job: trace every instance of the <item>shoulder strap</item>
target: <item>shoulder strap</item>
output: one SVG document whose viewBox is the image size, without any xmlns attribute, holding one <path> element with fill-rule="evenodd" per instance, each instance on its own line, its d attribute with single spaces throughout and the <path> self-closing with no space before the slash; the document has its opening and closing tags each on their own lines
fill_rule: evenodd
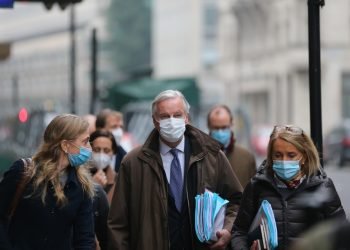
<svg viewBox="0 0 350 250">
<path fill-rule="evenodd" d="M 31 158 L 22 158 L 22 160 L 24 164 L 24 170 L 22 174 L 22 176 L 17 186 L 15 194 L 13 199 L 11 203 L 8 215 L 8 218 L 11 219 L 16 209 L 23 192 L 30 179 L 30 177 L 26 174 L 26 170 L 28 166 L 29 167 L 32 161 Z"/>
</svg>

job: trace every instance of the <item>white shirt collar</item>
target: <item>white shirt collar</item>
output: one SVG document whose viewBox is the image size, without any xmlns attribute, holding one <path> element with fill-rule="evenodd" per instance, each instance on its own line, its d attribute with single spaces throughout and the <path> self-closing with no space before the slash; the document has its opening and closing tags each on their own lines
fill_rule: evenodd
<svg viewBox="0 0 350 250">
<path fill-rule="evenodd" d="M 172 148 L 167 145 L 160 139 L 159 138 L 160 145 L 159 143 L 160 147 L 160 153 L 163 155 L 167 154 Z M 183 136 L 180 142 L 176 147 L 176 149 L 177 149 L 182 152 L 184 153 L 185 140 L 185 136 Z"/>
</svg>

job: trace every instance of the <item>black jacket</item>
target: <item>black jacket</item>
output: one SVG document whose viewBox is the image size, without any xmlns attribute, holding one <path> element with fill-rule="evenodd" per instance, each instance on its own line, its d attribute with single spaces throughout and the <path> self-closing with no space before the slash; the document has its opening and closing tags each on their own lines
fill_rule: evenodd
<svg viewBox="0 0 350 250">
<path fill-rule="evenodd" d="M 114 168 L 117 173 L 119 172 L 119 170 L 121 163 L 122 160 L 127 153 L 124 149 L 124 148 L 119 145 L 118 144 L 117 149 L 115 161 L 115 168 Z"/>
<path fill-rule="evenodd" d="M 249 249 L 247 235 L 250 226 L 262 201 L 266 200 L 271 204 L 274 214 L 277 226 L 278 240 L 278 249 L 286 249 L 292 241 L 296 240 L 300 234 L 304 232 L 316 223 L 326 219 L 338 217 L 345 218 L 345 213 L 342 207 L 341 202 L 331 179 L 321 170 L 317 174 L 306 179 L 295 189 L 291 190 L 285 188 L 277 187 L 271 168 L 262 166 L 246 187 L 244 191 L 242 202 L 233 229 L 232 247 L 234 250 L 241 249 Z"/>
<path fill-rule="evenodd" d="M 17 184 L 22 176 L 24 165 L 21 159 L 15 162 L 5 174 L 3 179 L 0 183 L 0 249 L 29 250 L 68 250 L 72 249 L 87 250 L 91 250 L 95 248 L 94 224 L 92 209 L 92 199 L 84 192 L 76 174 L 76 168 L 68 167 L 68 176 L 64 191 L 68 201 L 67 205 L 63 207 L 57 206 L 52 187 L 47 188 L 46 206 L 42 204 L 41 197 L 35 196 L 28 198 L 23 198 L 32 193 L 32 186 L 30 182 L 26 187 L 16 209 L 9 226 L 7 220 L 9 207 L 12 201 L 16 188 Z"/>
<path fill-rule="evenodd" d="M 94 223 L 95 221 L 95 233 L 101 250 L 106 250 L 107 248 L 107 221 L 109 209 L 109 204 L 107 198 L 107 196 L 102 186 L 98 184 L 96 184 L 95 189 L 95 195 L 93 201 Z"/>
</svg>

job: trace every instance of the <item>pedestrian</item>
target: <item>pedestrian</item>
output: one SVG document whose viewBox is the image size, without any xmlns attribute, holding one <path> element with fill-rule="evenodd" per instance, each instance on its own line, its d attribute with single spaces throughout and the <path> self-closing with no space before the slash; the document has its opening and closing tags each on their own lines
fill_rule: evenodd
<svg viewBox="0 0 350 250">
<path fill-rule="evenodd" d="M 268 146 L 267 158 L 259 169 L 257 173 L 245 188 L 240 208 L 233 227 L 233 232 L 232 247 L 234 250 L 253 249 L 257 249 L 257 242 L 254 241 L 251 248 L 251 243 L 248 239 L 249 229 L 262 201 L 266 200 L 271 204 L 277 226 L 278 241 L 278 245 L 277 249 L 286 249 L 308 229 L 317 223 L 324 220 L 332 218 L 345 218 L 345 214 L 338 195 L 332 181 L 326 174 L 321 167 L 317 150 L 311 139 L 301 128 L 291 125 L 281 125 L 275 126 L 271 134 Z"/>
<path fill-rule="evenodd" d="M 106 193 L 107 193 L 108 201 L 110 202 L 112 198 L 115 185 L 116 173 L 112 165 L 112 157 L 116 154 L 117 148 L 116 142 L 112 133 L 106 130 L 99 130 L 94 131 L 90 136 L 90 143 L 93 151 L 92 155 L 92 159 L 94 163 L 94 167 L 90 168 L 95 182 L 103 186 Z"/>
<path fill-rule="evenodd" d="M 96 116 L 92 114 L 87 114 L 81 117 L 86 120 L 89 124 L 89 132 L 90 134 L 94 132 L 96 129 Z"/>
<path fill-rule="evenodd" d="M 210 136 L 220 142 L 222 146 L 221 148 L 225 153 L 230 163 L 233 170 L 236 174 L 243 188 L 245 187 L 250 180 L 256 173 L 256 163 L 254 155 L 247 150 L 236 142 L 233 131 L 233 116 L 230 109 L 225 105 L 215 105 L 209 112 L 207 118 L 207 123 L 209 130 Z"/>
<path fill-rule="evenodd" d="M 106 250 L 108 245 L 108 240 L 107 233 L 108 229 L 107 225 L 107 221 L 109 209 L 109 204 L 106 193 L 101 185 L 97 183 L 95 183 L 95 193 L 93 201 L 94 226 L 96 239 L 96 250 Z"/>
<path fill-rule="evenodd" d="M 96 120 L 96 129 L 102 129 L 110 131 L 113 135 L 117 144 L 117 150 L 113 158 L 113 160 L 114 170 L 118 173 L 120 166 L 120 164 L 123 158 L 126 154 L 126 150 L 120 145 L 123 134 L 124 124 L 123 120 L 123 116 L 121 112 L 116 111 L 109 109 L 102 109 L 98 114 Z"/>
<path fill-rule="evenodd" d="M 206 134 L 189 124 L 189 104 L 181 92 L 174 90 L 167 90 L 157 95 L 152 104 L 152 115 L 154 128 L 143 145 L 129 152 L 123 160 L 118 176 L 117 184 L 112 201 L 109 216 L 109 230 L 110 250 L 135 250 L 150 249 L 154 250 L 201 249 L 225 249 L 231 238 L 231 229 L 240 202 L 242 189 L 224 154 L 220 149 L 220 145 Z M 218 241 L 209 245 L 198 241 L 195 235 L 194 207 L 195 195 L 204 193 L 205 189 L 215 192 L 229 201 L 226 212 L 224 227 L 216 233 Z"/>
<path fill-rule="evenodd" d="M 89 139 L 88 123 L 80 117 L 69 114 L 63 114 L 55 117 L 49 124 L 45 130 L 42 144 L 31 160 L 17 160 L 5 174 L 0 184 L 0 249 L 33 250 L 61 250 L 78 249 L 91 250 L 95 248 L 94 227 L 92 208 L 92 200 L 94 193 L 94 185 L 86 168 L 82 167 L 90 158 L 91 150 Z"/>
</svg>

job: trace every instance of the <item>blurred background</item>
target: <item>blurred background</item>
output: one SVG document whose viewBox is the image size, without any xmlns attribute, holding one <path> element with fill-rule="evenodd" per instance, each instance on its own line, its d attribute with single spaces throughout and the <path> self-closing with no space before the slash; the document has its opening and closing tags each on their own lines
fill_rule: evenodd
<svg viewBox="0 0 350 250">
<path fill-rule="evenodd" d="M 84 0 L 74 5 L 46 2 L 46 6 L 41 2 L 16 2 L 13 9 L 0 9 L 0 148 L 0 171 L 4 171 L 15 158 L 31 155 L 39 143 L 44 128 L 56 113 L 94 114 L 106 107 L 124 112 L 126 129 L 138 143 L 142 143 L 152 128 L 150 102 L 160 91 L 171 88 L 181 90 L 190 102 L 192 123 L 207 132 L 206 117 L 209 108 L 219 103 L 228 105 L 234 113 L 234 130 L 237 141 L 254 152 L 259 165 L 266 154 L 266 147 L 273 124 L 296 124 L 310 134 L 310 117 L 308 63 L 308 8 L 306 0 L 175 0 Z M 348 188 L 347 179 L 350 175 L 350 125 L 348 120 L 350 116 L 350 0 L 332 0 L 327 2 L 320 12 L 321 37 L 322 119 L 325 167 L 334 178 L 340 192 Z"/>
</svg>

